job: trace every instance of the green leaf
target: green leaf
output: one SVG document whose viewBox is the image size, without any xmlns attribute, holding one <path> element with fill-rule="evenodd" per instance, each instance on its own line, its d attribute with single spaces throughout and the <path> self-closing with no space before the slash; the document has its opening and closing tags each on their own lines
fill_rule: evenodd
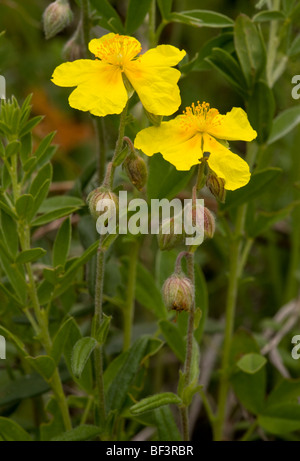
<svg viewBox="0 0 300 461">
<path fill-rule="evenodd" d="M 3 238 L 8 248 L 11 255 L 15 258 L 17 254 L 19 245 L 19 241 L 18 237 L 17 226 L 15 220 L 11 218 L 12 217 L 8 214 L 3 210 L 2 209 L 1 216 L 1 232 L 3 236 Z"/>
<path fill-rule="evenodd" d="M 170 200 L 176 196 L 181 190 L 185 188 L 193 175 L 194 171 L 194 167 L 188 172 L 177 171 L 174 166 L 170 165 L 170 163 L 164 160 L 161 154 L 156 154 L 149 160 L 149 171 L 147 187 L 147 194 L 149 199 L 159 199 L 166 198 Z"/>
<path fill-rule="evenodd" d="M 298 55 L 300 52 L 300 34 L 296 36 L 291 45 L 288 51 L 288 55 L 291 57 Z"/>
<path fill-rule="evenodd" d="M 64 267 L 68 256 L 70 247 L 71 239 L 71 234 L 72 230 L 70 218 L 67 218 L 62 224 L 56 236 L 53 248 L 53 267 L 56 267 L 60 265 Z"/>
<path fill-rule="evenodd" d="M 97 343 L 96 339 L 89 337 L 84 337 L 77 341 L 73 348 L 71 365 L 73 373 L 76 377 L 80 378 L 83 371 L 91 354 L 96 347 Z"/>
<path fill-rule="evenodd" d="M 90 425 L 81 425 L 73 429 L 55 437 L 50 440 L 53 441 L 72 442 L 79 441 L 85 441 L 96 438 L 100 433 L 100 428 L 96 426 Z"/>
<path fill-rule="evenodd" d="M 156 317 L 160 319 L 165 318 L 167 314 L 165 306 L 163 302 L 161 292 L 157 287 L 154 279 L 151 273 L 144 267 L 140 264 L 138 264 L 136 286 L 136 298 L 138 302 L 148 309 L 154 313 Z"/>
<path fill-rule="evenodd" d="M 265 406 L 266 374 L 265 366 L 254 374 L 245 373 L 238 368 L 236 364 L 244 355 L 251 354 L 259 354 L 260 350 L 258 345 L 250 333 L 243 329 L 239 329 L 234 335 L 231 348 L 230 357 L 231 374 L 230 381 L 237 396 L 246 409 L 255 414 L 261 413 Z"/>
<path fill-rule="evenodd" d="M 141 2 L 140 0 L 130 0 L 128 5 L 125 26 L 125 34 L 133 34 L 143 22 L 146 15 L 149 10 L 152 0 L 145 0 Z"/>
<path fill-rule="evenodd" d="M 267 141 L 271 131 L 275 109 L 275 102 L 272 90 L 269 87 L 266 82 L 260 80 L 255 84 L 254 89 L 248 104 L 248 108 L 247 112 L 251 126 L 256 130 L 258 134 L 256 139 L 259 144 L 263 144 Z"/>
<path fill-rule="evenodd" d="M 70 215 L 78 210 L 78 208 L 76 207 L 72 207 L 68 206 L 70 207 L 65 207 L 46 213 L 32 221 L 32 227 L 41 226 L 48 223 L 49 222 L 53 221 L 62 217 Z"/>
<path fill-rule="evenodd" d="M 159 326 L 164 337 L 167 343 L 172 350 L 180 361 L 184 363 L 185 358 L 185 354 L 186 344 L 177 326 L 173 323 L 168 320 L 159 320 Z"/>
<path fill-rule="evenodd" d="M 57 365 L 63 352 L 65 343 L 68 339 L 70 331 L 72 327 L 72 323 L 74 322 L 74 318 L 67 318 L 62 324 L 56 334 L 54 338 L 51 352 L 51 356 L 54 360 L 56 364 Z"/>
<path fill-rule="evenodd" d="M 6 157 L 9 157 L 16 154 L 20 151 L 21 145 L 21 143 L 20 142 L 15 140 L 16 141 L 12 141 L 6 146 L 5 153 Z"/>
<path fill-rule="evenodd" d="M 179 405 L 183 403 L 180 398 L 176 394 L 169 392 L 165 392 L 167 393 L 156 394 L 143 399 L 131 407 L 130 410 L 132 414 L 136 415 L 159 408 L 166 405 L 173 404 Z"/>
<path fill-rule="evenodd" d="M 263 193 L 278 179 L 282 172 L 281 168 L 274 168 L 270 167 L 259 171 L 252 174 L 250 181 L 247 185 L 237 191 L 227 192 L 226 203 L 220 207 L 224 210 L 234 207 L 239 206 L 250 201 L 259 196 Z"/>
<path fill-rule="evenodd" d="M 274 10 L 270 10 L 268 11 L 264 11 L 260 12 L 255 15 L 254 15 L 252 19 L 254 23 L 260 23 L 272 21 L 282 21 L 286 19 L 285 15 L 280 11 Z"/>
<path fill-rule="evenodd" d="M 78 326 L 73 318 L 71 318 L 70 323 L 68 327 L 68 335 L 64 343 L 63 347 L 63 351 L 65 359 L 68 369 L 73 377 L 73 378 L 78 385 L 86 390 L 90 393 L 93 387 L 92 372 L 91 363 L 92 362 L 88 361 L 79 379 L 73 372 L 73 353 L 74 345 L 83 337 Z"/>
<path fill-rule="evenodd" d="M 238 368 L 242 370 L 244 372 L 250 374 L 254 374 L 258 372 L 261 368 L 265 366 L 267 362 L 266 358 L 259 354 L 254 353 L 250 353 L 245 355 L 237 362 L 237 364 Z"/>
<path fill-rule="evenodd" d="M 270 408 L 279 404 L 290 403 L 297 403 L 300 396 L 300 379 L 282 379 L 277 385 L 271 392 L 268 397 L 266 408 Z"/>
<path fill-rule="evenodd" d="M 198 27 L 222 28 L 229 27 L 233 27 L 234 21 L 230 18 L 222 14 L 213 11 L 205 10 L 200 10 L 197 9 L 193 10 L 183 11 L 179 13 L 173 13 L 169 14 L 168 19 L 173 22 L 177 22 L 186 24 L 191 26 Z"/>
<path fill-rule="evenodd" d="M 200 309 L 201 313 L 201 316 L 199 324 L 194 331 L 194 335 L 196 340 L 200 344 L 202 336 L 204 331 L 206 320 L 208 316 L 208 292 L 207 283 L 205 279 L 204 275 L 199 265 L 195 263 L 195 269 L 194 267 L 195 273 L 195 305 L 196 309 Z"/>
<path fill-rule="evenodd" d="M 51 197 L 46 199 L 40 209 L 41 214 L 42 213 L 47 213 L 61 208 L 70 207 L 79 208 L 86 205 L 84 201 L 81 198 L 65 195 L 61 196 L 57 196 Z"/>
<path fill-rule="evenodd" d="M 19 264 L 23 264 L 35 261 L 41 258 L 46 252 L 47 251 L 42 248 L 34 248 L 32 249 L 26 250 L 19 253 L 16 259 L 16 263 Z"/>
<path fill-rule="evenodd" d="M 261 36 L 255 24 L 254 25 L 250 18 L 242 14 L 236 19 L 234 30 L 234 41 L 237 54 L 245 77 L 249 87 L 252 87 L 259 77 L 265 67 L 266 55 Z"/>
<path fill-rule="evenodd" d="M 100 24 L 110 30 L 114 32 L 124 34 L 124 28 L 120 18 L 116 11 L 113 7 L 108 0 L 90 0 L 92 5 L 101 16 L 101 20 Z"/>
<path fill-rule="evenodd" d="M 233 56 L 226 51 L 222 49 L 218 48 L 213 48 L 211 55 L 204 59 L 209 63 L 212 67 L 219 71 L 221 75 L 225 78 L 232 87 L 238 91 L 244 98 L 247 94 L 247 83 L 244 76 L 239 64 Z"/>
<path fill-rule="evenodd" d="M 19 267 L 9 258 L 0 244 L 0 263 L 8 278 L 11 284 L 14 289 L 15 293 L 23 304 L 27 303 L 26 302 L 27 294 L 27 284 L 25 280 L 25 276 L 20 267 Z"/>
<path fill-rule="evenodd" d="M 125 402 L 130 387 L 139 369 L 142 360 L 146 351 L 149 338 L 148 336 L 142 336 L 136 340 L 129 350 L 121 354 L 109 365 L 104 374 L 104 378 L 107 387 L 106 398 L 108 411 L 113 409 L 120 410 Z"/>
<path fill-rule="evenodd" d="M 8 339 L 12 341 L 15 345 L 20 353 L 23 357 L 27 356 L 28 354 L 23 343 L 18 337 L 2 326 L 0 324 L 0 334 L 2 334 L 8 341 Z"/>
<path fill-rule="evenodd" d="M 258 416 L 258 422 L 261 427 L 266 431 L 273 434 L 281 436 L 282 434 L 286 434 L 300 429 L 300 408 L 299 404 L 279 403 L 278 405 L 270 407 Z"/>
<path fill-rule="evenodd" d="M 300 122 L 300 107 L 296 106 L 286 110 L 280 113 L 274 120 L 270 136 L 268 140 L 269 145 L 277 141 L 292 131 Z"/>
<path fill-rule="evenodd" d="M 158 0 L 157 2 L 163 19 L 167 19 L 171 11 L 173 0 Z"/>
<path fill-rule="evenodd" d="M 164 406 L 154 410 L 155 419 L 158 435 L 159 441 L 181 441 L 182 439 L 181 435 L 179 431 L 172 412 L 169 406 Z"/>
<path fill-rule="evenodd" d="M 30 214 L 32 220 L 36 213 L 38 212 L 41 205 L 47 196 L 51 183 L 51 181 L 50 180 L 46 180 L 42 185 L 36 195 L 34 199 L 34 202 L 32 210 Z"/>
<path fill-rule="evenodd" d="M 0 417 L 0 434 L 2 438 L 6 441 L 32 441 L 31 437 L 30 436 L 21 426 L 11 419 L 3 417 Z"/>
<path fill-rule="evenodd" d="M 214 48 L 222 49 L 230 54 L 234 51 L 233 36 L 233 32 L 225 32 L 207 41 L 203 46 L 198 53 L 196 53 L 195 57 L 188 62 L 182 62 L 179 64 L 181 72 L 186 73 L 193 71 L 197 71 L 210 70 L 210 65 L 204 60 L 211 55 Z"/>
<path fill-rule="evenodd" d="M 55 371 L 56 367 L 56 365 L 54 361 L 50 356 L 42 355 L 43 356 L 31 357 L 26 357 L 27 362 L 29 362 L 32 367 L 47 381 L 49 382 Z"/>
<path fill-rule="evenodd" d="M 19 136 L 22 137 L 30 131 L 32 131 L 35 126 L 36 126 L 43 120 L 44 116 L 36 116 L 31 119 L 23 125 L 21 130 L 20 131 Z"/>
<path fill-rule="evenodd" d="M 21 196 L 17 199 L 16 206 L 16 210 L 18 215 L 20 219 L 25 219 L 23 220 L 29 221 L 34 204 L 33 196 L 30 194 L 25 194 Z"/>
<path fill-rule="evenodd" d="M 40 169 L 38 173 L 32 182 L 30 187 L 29 189 L 29 193 L 36 199 L 45 181 L 51 181 L 52 179 L 52 167 L 50 163 L 47 163 L 44 167 Z"/>
<path fill-rule="evenodd" d="M 101 324 L 97 331 L 96 335 L 96 339 L 99 344 L 102 345 L 106 342 L 106 339 L 109 331 L 110 323 L 112 318 L 111 316 L 107 316 L 104 314 Z"/>
</svg>

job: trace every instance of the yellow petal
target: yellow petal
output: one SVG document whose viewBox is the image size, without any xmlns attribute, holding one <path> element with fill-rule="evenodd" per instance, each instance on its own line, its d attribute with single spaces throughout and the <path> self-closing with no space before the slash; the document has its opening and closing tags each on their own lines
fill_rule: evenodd
<svg viewBox="0 0 300 461">
<path fill-rule="evenodd" d="M 205 134 L 203 136 L 204 144 L 203 151 L 210 153 L 208 160 L 208 164 L 211 169 L 217 176 L 225 180 L 225 189 L 230 190 L 234 190 L 244 186 L 249 182 L 251 174 L 250 173 L 248 164 L 241 158 L 222 145 L 209 135 Z"/>
<path fill-rule="evenodd" d="M 202 158 L 201 141 L 201 135 L 197 134 L 197 132 L 186 127 L 182 122 L 183 116 L 179 116 L 171 121 L 162 123 L 159 127 L 151 127 L 141 130 L 137 135 L 134 143 L 135 147 L 143 151 L 146 155 L 151 156 L 155 153 L 160 152 L 166 160 L 173 164 L 178 170 L 188 170 L 195 164 L 199 163 L 199 159 Z"/>
<path fill-rule="evenodd" d="M 67 62 L 60 65 L 55 69 L 52 78 L 53 83 L 59 86 L 65 87 L 69 87 L 76 86 L 89 80 L 92 76 L 97 74 L 102 71 L 104 64 L 99 61 L 95 60 L 84 59 L 80 59 L 72 62 Z"/>
<path fill-rule="evenodd" d="M 175 47 L 170 45 L 160 45 L 155 48 L 149 50 L 140 57 L 144 65 L 156 67 L 174 66 L 178 64 L 183 58 L 186 54 L 186 52 Z"/>
<path fill-rule="evenodd" d="M 144 65 L 142 59 L 138 59 L 129 63 L 124 70 L 127 77 L 133 87 L 136 91 L 143 105 L 148 112 L 157 115 L 171 115 L 177 110 L 181 103 L 180 93 L 177 83 L 180 77 L 180 72 L 174 68 L 168 67 L 153 67 Z"/>
<path fill-rule="evenodd" d="M 121 70 L 113 66 L 103 64 L 101 72 L 90 74 L 89 78 L 78 86 L 71 94 L 69 98 L 69 103 L 71 107 L 84 111 L 88 111 L 94 115 L 99 116 L 104 116 L 110 114 L 117 114 L 121 113 L 125 106 L 128 98 L 126 89 L 123 82 Z"/>
<path fill-rule="evenodd" d="M 248 120 L 247 115 L 243 109 L 239 108 L 234 108 L 225 115 L 218 115 L 212 119 L 211 123 L 207 123 L 207 132 L 211 135 L 217 138 L 225 140 L 236 140 L 251 141 L 257 137 L 257 134 L 255 130 L 253 130 Z"/>
<path fill-rule="evenodd" d="M 106 41 L 116 36 L 116 34 L 114 33 L 109 33 L 99 38 L 91 40 L 88 45 L 89 51 L 95 55 L 97 55 L 98 48 L 100 44 L 102 44 Z"/>
</svg>

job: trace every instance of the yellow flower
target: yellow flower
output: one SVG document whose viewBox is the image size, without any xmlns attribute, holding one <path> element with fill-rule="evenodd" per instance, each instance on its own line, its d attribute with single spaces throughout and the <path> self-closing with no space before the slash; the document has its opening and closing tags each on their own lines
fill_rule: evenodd
<svg viewBox="0 0 300 461">
<path fill-rule="evenodd" d="M 256 138 L 257 134 L 251 127 L 246 114 L 241 108 L 234 108 L 225 115 L 219 114 L 218 110 L 212 108 L 206 103 L 201 104 L 198 102 L 197 106 L 187 107 L 183 114 L 168 122 L 164 122 L 158 127 L 151 127 L 144 129 L 137 134 L 134 144 L 136 148 L 141 149 L 146 155 L 151 156 L 155 153 L 160 152 L 166 160 L 173 164 L 179 170 L 188 170 L 194 165 L 201 161 L 204 153 L 209 154 L 207 160 L 209 167 L 219 177 L 224 179 L 226 189 L 234 190 L 247 184 L 250 179 L 250 171 L 247 163 L 237 155 L 232 153 L 229 149 L 215 139 L 224 140 L 236 140 L 251 141 Z"/>
<path fill-rule="evenodd" d="M 171 115 L 177 110 L 181 102 L 179 90 L 177 83 L 181 72 L 171 67 L 179 63 L 186 53 L 170 45 L 161 45 L 138 56 L 141 51 L 141 45 L 136 38 L 110 33 L 101 38 L 91 40 L 89 44 L 89 50 L 96 56 L 96 60 L 84 59 L 64 63 L 57 67 L 53 73 L 52 80 L 56 85 L 66 87 L 78 86 L 71 94 L 69 98 L 69 103 L 71 107 L 84 111 L 88 111 L 97 116 L 102 116 L 121 113 L 127 103 L 128 95 L 124 83 L 127 78 L 137 93 L 146 110 L 154 115 Z"/>
</svg>

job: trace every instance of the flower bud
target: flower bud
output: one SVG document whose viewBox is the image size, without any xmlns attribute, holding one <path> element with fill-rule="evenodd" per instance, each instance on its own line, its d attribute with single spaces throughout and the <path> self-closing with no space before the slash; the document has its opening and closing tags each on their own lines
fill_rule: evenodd
<svg viewBox="0 0 300 461">
<path fill-rule="evenodd" d="M 225 180 L 222 178 L 217 177 L 215 174 L 211 173 L 208 176 L 206 183 L 207 186 L 211 192 L 219 201 L 223 203 L 225 202 L 226 194 L 225 184 Z"/>
<path fill-rule="evenodd" d="M 143 158 L 138 155 L 134 154 L 129 154 L 126 158 L 123 164 L 128 177 L 132 184 L 140 191 L 145 185 L 147 180 L 148 173 L 146 164 Z"/>
<path fill-rule="evenodd" d="M 84 58 L 84 50 L 81 42 L 77 34 L 74 34 L 66 43 L 63 48 L 62 53 L 63 59 L 67 61 L 73 61 Z"/>
<path fill-rule="evenodd" d="M 184 235 L 182 227 L 182 219 L 177 220 L 175 216 L 173 218 L 163 221 L 159 229 L 158 237 L 158 241 L 159 247 L 161 251 L 170 250 L 184 243 Z"/>
<path fill-rule="evenodd" d="M 204 238 L 212 238 L 214 234 L 215 230 L 215 219 L 213 215 L 209 210 L 209 209 L 201 205 L 195 206 L 197 205 L 192 205 L 191 209 L 188 207 L 185 208 L 185 213 L 188 213 L 187 220 L 193 224 L 193 227 L 197 229 L 199 235 L 203 235 L 204 231 Z M 190 218 L 189 213 L 193 214 Z"/>
<path fill-rule="evenodd" d="M 46 39 L 50 39 L 56 35 L 66 27 L 70 24 L 73 18 L 73 13 L 67 0 L 57 0 L 48 6 L 44 12 L 43 17 L 43 25 Z"/>
<path fill-rule="evenodd" d="M 174 310 L 179 312 L 184 311 L 190 311 L 194 301 L 194 288 L 191 280 L 182 273 L 178 274 L 174 273 L 164 283 L 162 291 L 163 295 L 164 302 L 166 306 L 169 310 Z"/>
<path fill-rule="evenodd" d="M 111 213 L 117 212 L 119 203 L 118 198 L 111 190 L 106 187 L 102 186 L 92 191 L 88 196 L 87 200 L 90 212 L 95 220 L 105 211 L 99 211 L 99 202 L 105 200 L 111 200 Z"/>
</svg>

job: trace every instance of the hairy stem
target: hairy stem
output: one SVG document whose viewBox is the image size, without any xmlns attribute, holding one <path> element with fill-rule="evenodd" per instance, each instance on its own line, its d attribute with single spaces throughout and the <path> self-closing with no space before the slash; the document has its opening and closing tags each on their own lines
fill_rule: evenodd
<svg viewBox="0 0 300 461">
<path fill-rule="evenodd" d="M 139 242 L 135 241 L 132 245 L 130 256 L 128 274 L 127 289 L 126 304 L 123 309 L 124 317 L 124 334 L 123 351 L 129 349 L 131 342 L 133 321 L 134 315 L 135 296 L 136 274 L 138 257 L 139 247 Z"/>
</svg>

